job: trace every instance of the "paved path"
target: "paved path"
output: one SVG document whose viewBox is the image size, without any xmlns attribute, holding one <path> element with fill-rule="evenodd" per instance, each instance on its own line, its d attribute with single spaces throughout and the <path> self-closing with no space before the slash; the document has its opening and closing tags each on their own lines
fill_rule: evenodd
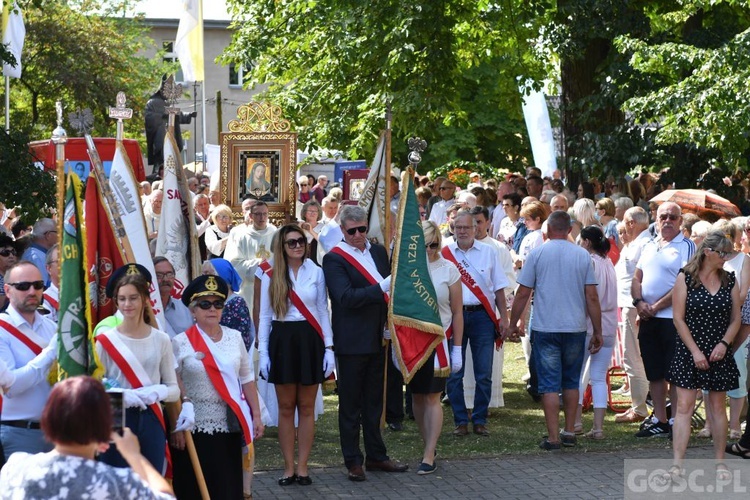
<svg viewBox="0 0 750 500">
<path fill-rule="evenodd" d="M 433 475 L 419 476 L 413 471 L 418 464 L 411 464 L 408 473 L 392 474 L 377 472 L 367 473 L 367 482 L 355 483 L 348 480 L 343 467 L 310 469 L 313 485 L 305 487 L 295 485 L 280 487 L 277 483 L 281 470 L 256 471 L 253 488 L 255 500 L 310 498 L 325 498 L 430 499 L 547 499 L 552 498 L 556 500 L 579 499 L 622 498 L 624 494 L 623 477 L 623 460 L 631 458 L 670 458 L 671 449 L 657 449 L 617 451 L 606 453 L 566 450 L 539 455 L 522 455 L 491 459 L 459 460 L 438 459 L 438 470 Z M 687 458 L 709 458 L 713 455 L 710 446 L 689 448 Z"/>
</svg>

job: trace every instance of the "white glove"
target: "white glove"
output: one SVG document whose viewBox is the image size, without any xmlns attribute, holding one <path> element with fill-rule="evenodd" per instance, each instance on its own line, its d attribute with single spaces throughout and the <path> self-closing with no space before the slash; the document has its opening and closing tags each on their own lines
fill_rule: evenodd
<svg viewBox="0 0 750 500">
<path fill-rule="evenodd" d="M 123 392 L 123 402 L 126 408 L 138 408 L 144 410 L 147 408 L 143 401 L 133 389 L 124 389 Z"/>
<path fill-rule="evenodd" d="M 335 368 L 335 356 L 333 350 L 329 349 L 325 349 L 323 364 L 324 378 L 328 378 L 333 372 Z"/>
<path fill-rule="evenodd" d="M 379 283 L 381 290 L 385 293 L 389 293 L 390 289 L 391 280 L 391 276 L 388 276 Z"/>
<path fill-rule="evenodd" d="M 16 377 L 12 370 L 8 369 L 7 365 L 0 359 L 0 388 L 9 388 L 15 381 Z"/>
<path fill-rule="evenodd" d="M 396 350 L 394 346 L 391 346 L 391 359 L 392 361 L 394 366 L 400 371 L 401 371 L 401 366 L 398 359 Z"/>
<path fill-rule="evenodd" d="M 462 355 L 462 346 L 452 346 L 450 355 L 451 363 L 451 373 L 455 374 L 461 370 L 463 366 Z"/>
<path fill-rule="evenodd" d="M 383 335 L 382 335 L 385 340 L 391 340 L 391 335 L 389 329 L 385 328 L 383 332 Z"/>
<path fill-rule="evenodd" d="M 183 431 L 187 431 L 189 432 L 193 430 L 195 426 L 195 416 L 194 407 L 192 402 L 184 402 L 173 432 Z"/>
<path fill-rule="evenodd" d="M 166 399 L 168 392 L 167 386 L 162 384 L 155 385 L 147 386 L 133 390 L 136 394 L 143 402 L 147 406 Z"/>
<path fill-rule="evenodd" d="M 271 364 L 268 352 L 262 351 L 259 354 L 259 371 L 260 375 L 264 380 L 268 380 L 270 369 Z"/>
</svg>

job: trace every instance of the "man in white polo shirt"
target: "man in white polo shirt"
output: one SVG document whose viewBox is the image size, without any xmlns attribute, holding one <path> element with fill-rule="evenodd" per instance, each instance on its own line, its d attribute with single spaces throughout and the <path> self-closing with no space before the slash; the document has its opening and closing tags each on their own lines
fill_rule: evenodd
<svg viewBox="0 0 750 500">
<path fill-rule="evenodd" d="M 673 322 L 672 291 L 679 270 L 684 267 L 695 252 L 695 245 L 690 239 L 684 238 L 680 228 L 682 220 L 680 207 L 674 203 L 666 202 L 658 207 L 656 223 L 659 229 L 659 236 L 644 245 L 631 285 L 632 302 L 640 319 L 639 336 L 639 344 L 654 408 L 654 418 L 637 433 L 635 437 L 663 437 L 669 435 L 671 426 L 667 419 L 666 410 L 667 385 L 666 376 L 673 357 L 677 332 Z M 670 393 L 671 404 L 676 408 L 677 402 L 676 390 L 672 389 Z"/>
<path fill-rule="evenodd" d="M 40 453 L 52 450 L 52 445 L 45 441 L 39 422 L 51 388 L 48 378 L 50 367 L 56 356 L 55 324 L 36 311 L 41 303 L 44 284 L 41 273 L 33 263 L 21 260 L 6 272 L 4 288 L 10 302 L 6 313 L 0 314 L 0 360 L 5 363 L 15 379 L 3 398 L 2 419 L 0 423 L 0 438 L 6 459 L 14 452 Z"/>
<path fill-rule="evenodd" d="M 471 417 L 474 433 L 483 436 L 489 436 L 486 421 L 491 394 L 493 358 L 496 335 L 501 335 L 508 326 L 508 315 L 504 290 L 509 284 L 494 248 L 475 240 L 476 221 L 470 211 L 460 211 L 454 219 L 455 242 L 443 247 L 442 254 L 458 268 L 462 278 L 464 329 L 465 334 L 462 346 L 462 359 L 468 343 L 470 344 L 476 384 L 474 405 Z M 463 376 L 464 368 L 448 377 L 446 390 L 453 410 L 455 426 L 454 435 L 461 436 L 468 434 L 468 413 L 464 398 Z M 500 322 L 497 318 L 498 310 L 500 314 Z"/>
</svg>

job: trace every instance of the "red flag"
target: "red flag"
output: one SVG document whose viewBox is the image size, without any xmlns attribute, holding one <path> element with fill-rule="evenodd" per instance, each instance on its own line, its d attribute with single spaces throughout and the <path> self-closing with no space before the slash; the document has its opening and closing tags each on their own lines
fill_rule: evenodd
<svg viewBox="0 0 750 500">
<path fill-rule="evenodd" d="M 87 245 L 86 252 L 90 259 L 89 280 L 89 292 L 92 305 L 92 322 L 95 326 L 99 321 L 114 314 L 114 303 L 112 299 L 107 298 L 105 292 L 108 280 L 114 270 L 122 266 L 124 262 L 113 233 L 112 226 L 102 202 L 101 194 L 95 175 L 89 175 L 86 185 L 84 217 L 87 234 Z"/>
</svg>

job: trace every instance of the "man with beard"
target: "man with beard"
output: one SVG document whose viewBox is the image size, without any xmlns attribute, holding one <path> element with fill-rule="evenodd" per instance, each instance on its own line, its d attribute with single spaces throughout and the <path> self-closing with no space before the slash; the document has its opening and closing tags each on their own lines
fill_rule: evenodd
<svg viewBox="0 0 750 500">
<path fill-rule="evenodd" d="M 10 301 L 7 311 L 0 315 L 0 360 L 8 367 L 14 380 L 3 397 L 2 419 L 0 423 L 0 438 L 6 459 L 14 452 L 40 453 L 50 451 L 53 446 L 44 440 L 39 421 L 51 389 L 48 378 L 50 367 L 56 356 L 56 325 L 36 311 L 42 301 L 44 285 L 41 273 L 32 262 L 21 261 L 9 269 L 5 277 L 4 290 Z"/>
</svg>

